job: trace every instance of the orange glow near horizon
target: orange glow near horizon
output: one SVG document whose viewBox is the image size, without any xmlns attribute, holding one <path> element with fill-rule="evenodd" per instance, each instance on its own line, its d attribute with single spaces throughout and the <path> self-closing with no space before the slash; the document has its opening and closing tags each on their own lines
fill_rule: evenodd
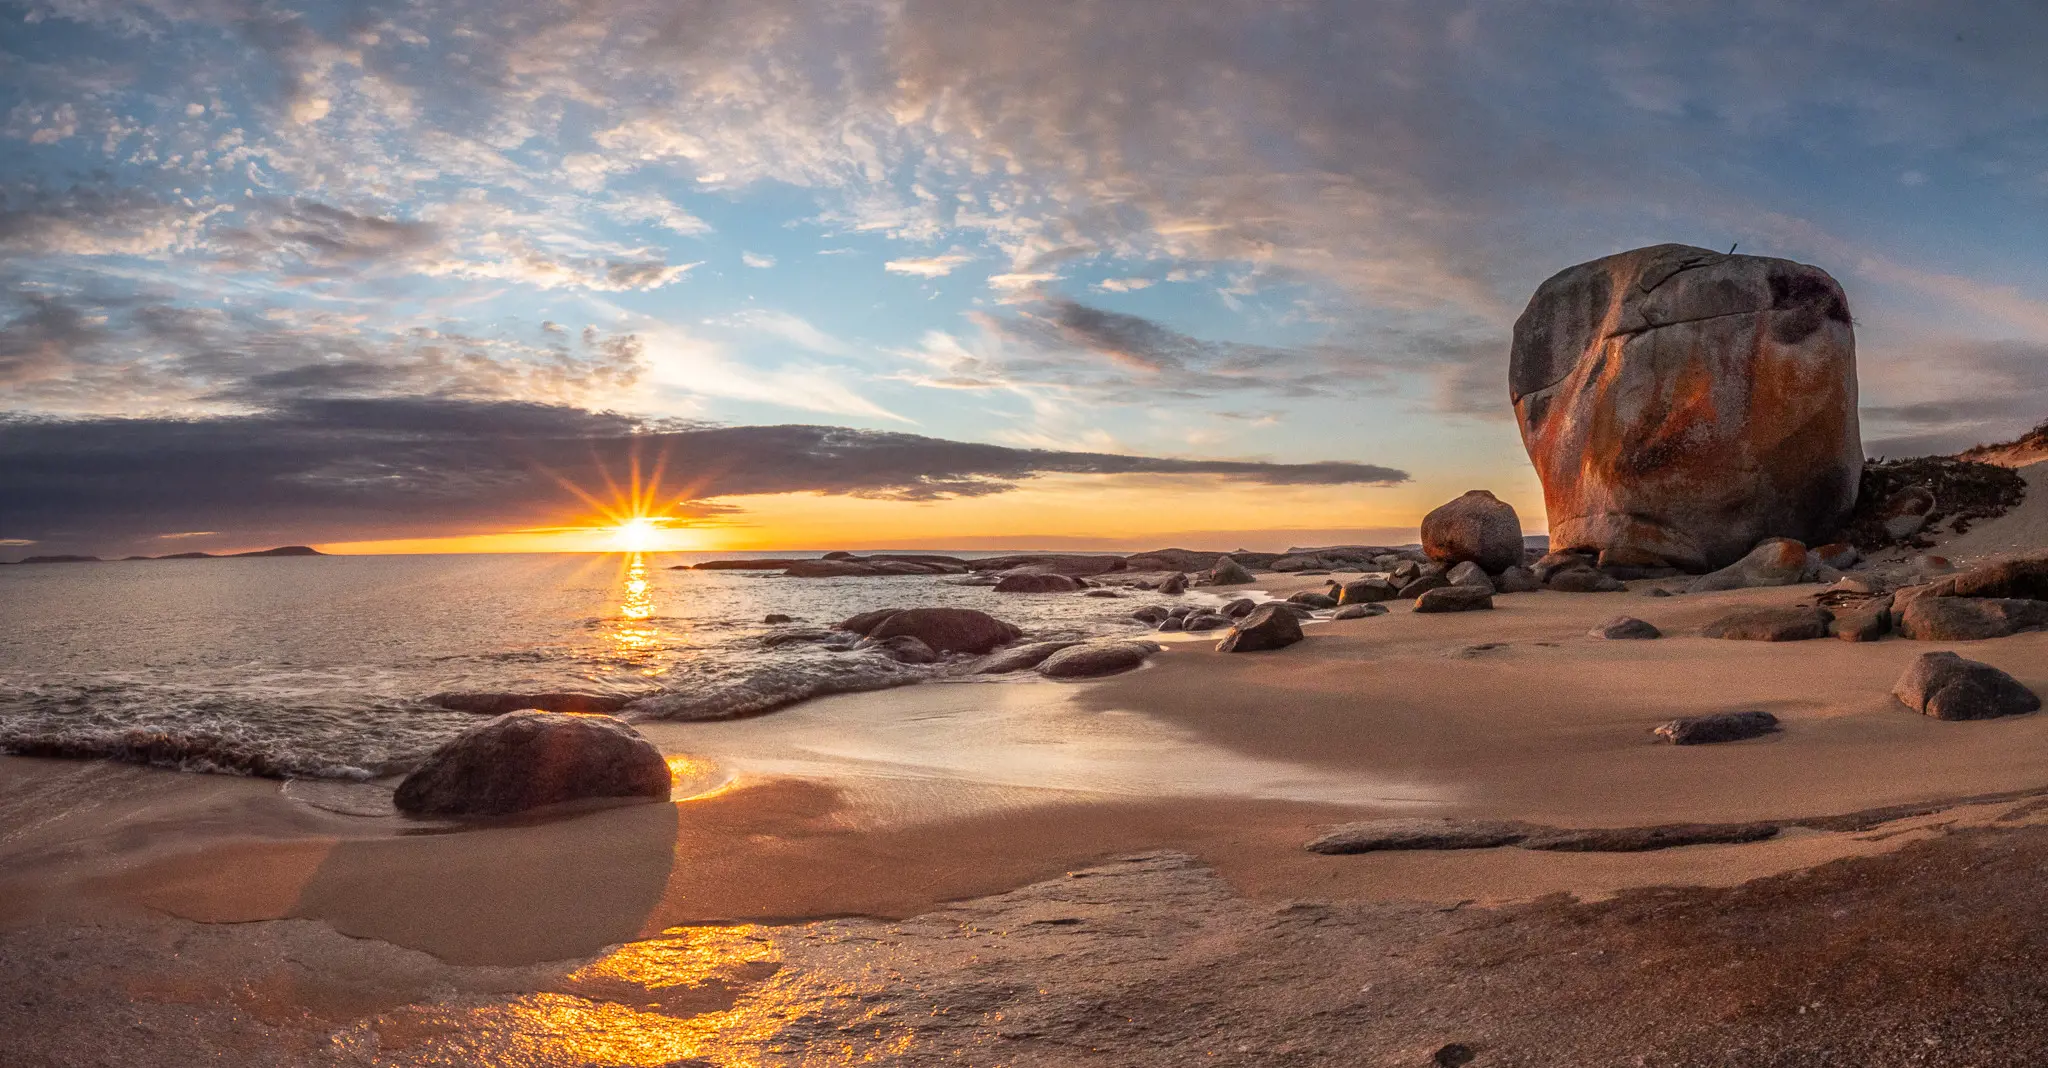
<svg viewBox="0 0 2048 1068">
<path fill-rule="evenodd" d="M 1414 530 L 1424 512 L 1441 503 L 1442 487 L 1263 486 L 1189 477 L 1049 475 L 1002 494 L 925 503 L 793 492 L 690 502 L 741 509 L 733 514 L 685 520 L 665 515 L 690 497 L 660 509 L 650 491 L 659 482 L 657 478 L 617 494 L 615 505 L 578 491 L 599 513 L 585 524 L 437 538 L 414 538 L 319 545 L 320 550 L 340 554 L 397 553 L 794 551 L 845 548 L 973 548 L 984 544 L 1015 548 L 1034 538 L 1051 548 L 1085 538 L 1076 548 L 1149 548 L 1211 532 L 1218 543 L 1188 547 L 1282 550 L 1303 530 Z M 1529 487 L 1505 487 L 1499 496 L 1516 506 L 1528 531 L 1544 530 L 1540 490 L 1531 477 Z"/>
</svg>

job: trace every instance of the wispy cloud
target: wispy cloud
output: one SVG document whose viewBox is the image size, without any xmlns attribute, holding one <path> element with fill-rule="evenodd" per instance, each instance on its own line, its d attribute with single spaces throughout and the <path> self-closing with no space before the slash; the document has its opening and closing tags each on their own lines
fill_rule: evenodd
<svg viewBox="0 0 2048 1068">
<path fill-rule="evenodd" d="M 972 257 L 964 254 L 946 254 L 936 256 L 893 259 L 885 262 L 884 267 L 889 272 L 928 278 L 935 278 L 948 275 L 961 266 L 972 261 Z"/>
</svg>

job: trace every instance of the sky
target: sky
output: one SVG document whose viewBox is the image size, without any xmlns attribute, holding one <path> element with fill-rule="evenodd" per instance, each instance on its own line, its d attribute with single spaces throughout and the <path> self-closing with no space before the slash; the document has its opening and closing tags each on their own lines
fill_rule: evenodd
<svg viewBox="0 0 2048 1068">
<path fill-rule="evenodd" d="M 291 542 L 358 551 L 618 548 L 609 527 L 641 511 L 660 518 L 662 549 L 1248 546 L 1408 540 L 1426 510 L 1471 488 L 1491 488 L 1541 532 L 1542 499 L 1506 400 L 1508 332 L 1536 285 L 1565 266 L 1638 246 L 1673 241 L 1814 262 L 1843 282 L 1856 322 L 1866 453 L 1911 456 L 2010 437 L 2048 415 L 2048 7 L 2036 2 L 1317 3 L 1304 0 L 675 0 L 524 3 L 0 0 L 0 554 L 213 552 Z"/>
</svg>

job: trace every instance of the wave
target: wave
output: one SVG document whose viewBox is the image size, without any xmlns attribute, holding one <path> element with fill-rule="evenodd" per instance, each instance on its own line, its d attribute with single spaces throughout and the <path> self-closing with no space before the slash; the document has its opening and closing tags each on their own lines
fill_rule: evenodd
<svg viewBox="0 0 2048 1068">
<path fill-rule="evenodd" d="M 884 689 L 919 683 L 937 675 L 937 670 L 900 664 L 875 657 L 865 656 L 809 662 L 799 661 L 774 665 L 739 681 L 686 691 L 675 691 L 637 700 L 625 706 L 618 715 L 629 720 L 702 721 L 734 719 L 764 714 L 819 696 Z"/>
</svg>

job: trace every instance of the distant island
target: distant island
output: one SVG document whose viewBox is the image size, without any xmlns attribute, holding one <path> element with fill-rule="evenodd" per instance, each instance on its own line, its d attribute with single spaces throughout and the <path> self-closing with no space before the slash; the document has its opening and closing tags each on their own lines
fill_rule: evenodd
<svg viewBox="0 0 2048 1068">
<path fill-rule="evenodd" d="M 229 559 L 233 558 L 327 556 L 310 546 L 293 545 L 232 554 L 213 554 L 194 551 L 156 557 L 142 556 L 128 556 L 119 561 L 107 561 L 97 556 L 65 554 L 30 556 L 10 563 L 17 564 L 41 564 L 199 559 Z"/>
</svg>

